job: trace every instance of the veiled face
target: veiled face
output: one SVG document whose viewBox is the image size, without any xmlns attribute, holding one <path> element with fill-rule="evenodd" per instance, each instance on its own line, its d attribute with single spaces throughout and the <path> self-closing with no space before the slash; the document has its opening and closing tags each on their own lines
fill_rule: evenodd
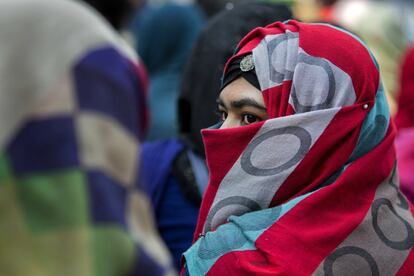
<svg viewBox="0 0 414 276">
<path fill-rule="evenodd" d="M 217 101 L 221 120 L 223 123 L 220 129 L 238 127 L 266 120 L 268 116 L 263 97 L 262 92 L 252 85 L 242 77 L 239 77 L 224 88 L 221 93 Z"/>
</svg>

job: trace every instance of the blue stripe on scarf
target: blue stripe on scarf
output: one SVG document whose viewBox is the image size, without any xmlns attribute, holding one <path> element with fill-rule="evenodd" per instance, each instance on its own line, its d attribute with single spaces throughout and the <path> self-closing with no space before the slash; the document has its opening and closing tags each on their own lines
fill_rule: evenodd
<svg viewBox="0 0 414 276">
<path fill-rule="evenodd" d="M 356 148 L 351 156 L 350 161 L 351 162 L 362 156 L 377 146 L 384 138 L 387 132 L 389 125 L 390 121 L 390 117 L 389 110 L 384 90 L 382 83 L 380 83 L 376 96 L 375 104 L 365 119 L 362 127 Z"/>
<path fill-rule="evenodd" d="M 377 91 L 375 103 L 373 107 L 365 119 L 362 126 L 358 140 L 357 145 L 348 161 L 335 173 L 328 179 L 325 182 L 321 187 L 326 186 L 335 182 L 338 177 L 343 174 L 347 167 L 354 161 L 367 153 L 377 146 L 384 138 L 386 134 L 389 127 L 390 121 L 390 115 L 386 97 L 382 83 L 381 82 Z"/>
</svg>

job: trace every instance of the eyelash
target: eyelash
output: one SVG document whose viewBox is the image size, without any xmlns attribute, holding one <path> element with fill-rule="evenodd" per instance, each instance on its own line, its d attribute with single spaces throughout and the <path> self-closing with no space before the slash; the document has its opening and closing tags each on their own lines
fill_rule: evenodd
<svg viewBox="0 0 414 276">
<path fill-rule="evenodd" d="M 263 120 L 263 119 L 255 115 L 248 113 L 243 113 L 242 115 L 241 113 L 242 121 L 242 125 L 247 125 L 255 123 Z M 216 110 L 216 114 L 221 122 L 224 122 L 226 119 L 228 115 L 226 111 L 222 110 L 218 110 L 217 112 Z M 252 116 L 255 121 L 253 122 L 249 122 L 249 119 L 248 121 L 247 116 Z"/>
<path fill-rule="evenodd" d="M 262 121 L 262 119 L 252 114 L 242 114 L 243 122 L 245 125 L 252 124 L 257 122 Z M 254 120 L 253 122 L 247 122 L 249 121 L 245 119 L 247 119 L 247 116 L 252 116 Z"/>
</svg>

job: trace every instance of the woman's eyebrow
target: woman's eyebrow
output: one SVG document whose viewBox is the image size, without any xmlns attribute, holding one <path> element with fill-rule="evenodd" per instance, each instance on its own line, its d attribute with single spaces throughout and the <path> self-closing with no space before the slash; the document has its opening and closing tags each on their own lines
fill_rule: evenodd
<svg viewBox="0 0 414 276">
<path fill-rule="evenodd" d="M 254 107 L 264 111 L 267 111 L 266 107 L 262 105 L 253 99 L 249 98 L 244 98 L 236 101 L 232 101 L 231 104 L 232 107 L 238 109 L 240 109 L 247 106 Z"/>
</svg>

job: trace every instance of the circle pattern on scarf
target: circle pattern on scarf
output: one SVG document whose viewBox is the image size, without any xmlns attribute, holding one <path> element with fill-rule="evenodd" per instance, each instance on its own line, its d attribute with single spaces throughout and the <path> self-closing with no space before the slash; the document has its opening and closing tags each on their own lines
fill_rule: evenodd
<svg viewBox="0 0 414 276">
<path fill-rule="evenodd" d="M 301 161 L 306 154 L 309 150 L 311 146 L 312 138 L 308 131 L 303 128 L 295 126 L 285 127 L 271 130 L 259 136 L 252 141 L 244 152 L 241 158 L 241 166 L 243 170 L 247 173 L 251 175 L 258 176 L 267 176 L 276 175 L 292 167 Z M 296 153 L 290 155 L 294 156 L 282 164 L 276 167 L 272 168 L 260 168 L 256 167 L 253 163 L 260 163 L 258 162 L 253 162 L 252 157 L 254 152 L 262 143 L 279 135 L 291 135 L 295 136 L 299 139 L 300 143 L 299 148 Z M 280 147 L 284 147 L 286 145 L 280 145 Z M 291 148 L 287 148 L 286 150 L 291 150 Z"/>
<path fill-rule="evenodd" d="M 401 251 L 410 249 L 414 244 L 414 231 L 410 224 L 400 216 L 392 205 L 391 201 L 385 198 L 381 198 L 374 201 L 371 211 L 373 219 L 372 224 L 373 222 L 373 227 L 376 233 L 383 243 L 392 248 L 397 250 L 401 250 Z M 380 207 L 387 208 L 394 216 L 398 220 L 405 226 L 407 235 L 406 238 L 400 241 L 395 241 L 390 239 L 389 236 L 392 236 L 393 233 L 386 233 L 381 228 L 379 224 Z M 388 230 L 393 230 L 392 228 Z"/>
<path fill-rule="evenodd" d="M 399 209 L 405 210 L 409 212 L 409 204 L 399 190 L 395 182 L 397 178 L 396 175 L 396 165 L 387 184 L 391 186 L 395 191 L 395 195 L 399 200 L 395 206 L 399 208 L 395 208 L 390 200 L 386 198 L 375 199 L 371 206 L 371 219 L 373 230 L 377 235 L 378 238 L 389 248 L 400 251 L 405 251 L 410 249 L 414 244 L 414 230 L 410 223 L 403 218 L 397 211 Z M 374 257 L 371 255 L 364 249 L 354 246 L 347 246 L 337 250 L 325 259 L 323 266 L 326 275 L 334 275 L 333 265 L 339 258 L 345 255 L 356 255 L 365 259 L 369 265 L 372 273 L 365 273 L 366 274 L 379 275 L 379 269 Z M 380 225 L 380 222 L 384 223 L 386 220 L 381 217 L 392 217 L 393 219 L 389 224 Z M 342 263 L 355 265 L 355 262 L 347 260 L 349 262 L 342 262 Z M 336 265 L 340 266 L 341 262 L 338 261 Z"/>
<path fill-rule="evenodd" d="M 393 175 L 391 179 L 389 184 L 394 188 L 397 194 L 399 201 L 397 204 L 397 206 L 404 210 L 409 210 L 409 205 L 404 195 L 402 194 L 397 185 L 395 182 L 395 178 L 396 168 L 394 168 Z"/>
<path fill-rule="evenodd" d="M 363 259 L 367 264 L 370 271 L 365 271 L 365 273 L 359 272 L 362 275 L 371 275 L 376 276 L 380 275 L 379 273 L 379 269 L 373 257 L 366 251 L 364 249 L 352 246 L 343 247 L 338 249 L 328 257 L 325 261 L 323 266 L 324 272 L 326 276 L 331 276 L 335 275 L 334 270 L 334 266 L 336 261 L 341 258 L 345 258 L 351 256 L 357 256 Z"/>
<path fill-rule="evenodd" d="M 276 83 L 281 83 L 285 80 L 289 80 L 292 79 L 294 70 L 296 63 L 296 54 L 289 54 L 289 49 L 297 49 L 298 46 L 294 47 L 290 47 L 289 42 L 292 42 L 298 45 L 298 41 L 299 35 L 298 33 L 287 32 L 286 34 L 280 35 L 275 38 L 267 43 L 267 49 L 270 56 L 270 60 L 273 61 L 269 63 L 269 76 L 270 80 Z"/>
<path fill-rule="evenodd" d="M 334 73 L 331 67 L 327 61 L 321 58 L 316 58 L 302 53 L 299 54 L 298 63 L 295 71 L 298 76 L 299 77 L 312 75 L 311 79 L 304 78 L 297 82 L 294 81 L 291 92 L 291 96 L 296 113 L 301 113 L 329 108 L 334 99 L 336 88 L 336 83 Z M 309 71 L 313 74 L 305 73 Z"/>
<path fill-rule="evenodd" d="M 227 207 L 233 205 L 239 205 L 245 207 L 250 211 L 256 211 L 261 209 L 260 205 L 258 203 L 251 199 L 246 197 L 240 196 L 233 196 L 224 199 L 215 204 L 213 208 L 211 210 L 206 220 L 205 227 L 205 231 L 207 232 L 212 230 L 213 220 L 218 212 Z"/>
</svg>

